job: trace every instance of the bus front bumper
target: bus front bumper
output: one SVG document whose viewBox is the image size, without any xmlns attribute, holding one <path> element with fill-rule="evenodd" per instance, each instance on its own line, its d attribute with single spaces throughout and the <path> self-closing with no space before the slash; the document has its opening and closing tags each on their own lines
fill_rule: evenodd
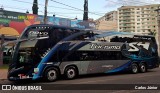
<svg viewBox="0 0 160 93">
<path fill-rule="evenodd" d="M 37 79 L 33 79 L 33 77 L 21 76 L 23 77 L 13 77 L 11 76 L 7 78 L 9 79 L 7 80 L 14 81 L 27 80 L 38 80 L 38 77 Z M 39 78 L 41 78 L 40 76 Z"/>
</svg>

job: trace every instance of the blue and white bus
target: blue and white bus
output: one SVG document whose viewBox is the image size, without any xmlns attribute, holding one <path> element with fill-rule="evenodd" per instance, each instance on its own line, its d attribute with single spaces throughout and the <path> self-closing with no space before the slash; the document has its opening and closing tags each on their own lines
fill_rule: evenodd
<svg viewBox="0 0 160 93">
<path fill-rule="evenodd" d="M 47 41 L 52 42 L 46 38 L 45 42 L 42 42 L 41 39 L 37 39 L 24 41 L 17 44 L 14 50 L 13 63 L 10 67 L 8 77 L 9 80 L 13 80 L 28 79 L 36 80 L 42 78 L 46 79 L 48 81 L 53 81 L 57 80 L 60 76 L 64 76 L 68 79 L 73 79 L 79 75 L 99 73 L 108 73 L 126 71 L 131 71 L 132 73 L 145 72 L 149 69 L 155 68 L 159 66 L 158 60 L 158 56 L 156 40 L 153 36 L 135 35 L 130 33 L 118 32 L 108 32 L 99 34 L 99 33 L 92 31 L 89 30 L 85 31 L 81 31 L 73 34 L 61 40 L 57 43 L 49 47 L 43 48 L 48 45 Z M 29 42 L 30 46 L 26 43 Z M 41 45 L 43 46 L 36 46 Z M 54 40 L 56 39 L 51 39 Z"/>
<path fill-rule="evenodd" d="M 36 69 L 37 67 L 43 59 L 46 54 L 61 40 L 68 36 L 78 32 L 82 32 L 85 30 L 83 29 L 74 28 L 68 27 L 58 26 L 46 24 L 40 24 L 36 25 L 32 25 L 26 28 L 25 29 L 19 38 L 18 40 L 7 42 L 4 44 L 2 45 L 6 46 L 6 45 L 11 43 L 15 44 L 12 48 L 8 49 L 8 52 L 12 50 L 12 57 L 11 61 L 12 61 L 9 67 L 8 74 L 8 79 L 11 80 L 15 80 L 27 78 L 31 78 L 31 76 L 35 76 L 32 74 L 36 73 L 37 69 Z"/>
</svg>

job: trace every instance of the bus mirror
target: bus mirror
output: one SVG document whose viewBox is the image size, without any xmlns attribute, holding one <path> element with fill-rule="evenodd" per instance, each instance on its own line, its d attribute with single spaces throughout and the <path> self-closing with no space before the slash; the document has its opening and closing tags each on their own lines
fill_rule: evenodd
<svg viewBox="0 0 160 93">
<path fill-rule="evenodd" d="M 12 54 L 13 48 L 12 46 L 11 48 L 7 49 L 6 54 L 7 55 L 9 55 L 10 50 Z"/>
</svg>

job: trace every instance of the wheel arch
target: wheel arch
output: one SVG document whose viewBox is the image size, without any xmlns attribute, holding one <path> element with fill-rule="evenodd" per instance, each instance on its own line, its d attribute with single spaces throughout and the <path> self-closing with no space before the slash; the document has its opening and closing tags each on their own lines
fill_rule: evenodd
<svg viewBox="0 0 160 93">
<path fill-rule="evenodd" d="M 52 68 L 57 69 L 60 75 L 60 72 L 61 74 L 59 67 L 57 66 L 51 65 L 49 65 L 45 67 L 42 73 L 42 76 L 44 76 L 47 69 Z"/>
<path fill-rule="evenodd" d="M 66 69 L 69 67 L 75 67 L 76 71 L 77 71 L 77 75 L 79 75 L 79 71 L 77 66 L 75 64 L 72 64 L 65 66 L 63 72 L 64 75 Z"/>
</svg>

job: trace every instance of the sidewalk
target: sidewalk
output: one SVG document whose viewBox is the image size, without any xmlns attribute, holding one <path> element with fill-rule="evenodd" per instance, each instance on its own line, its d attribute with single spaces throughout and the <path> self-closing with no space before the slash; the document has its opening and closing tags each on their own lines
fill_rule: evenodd
<svg viewBox="0 0 160 93">
<path fill-rule="evenodd" d="M 3 79 L 7 79 L 7 75 L 8 69 L 0 69 L 0 80 Z"/>
</svg>

